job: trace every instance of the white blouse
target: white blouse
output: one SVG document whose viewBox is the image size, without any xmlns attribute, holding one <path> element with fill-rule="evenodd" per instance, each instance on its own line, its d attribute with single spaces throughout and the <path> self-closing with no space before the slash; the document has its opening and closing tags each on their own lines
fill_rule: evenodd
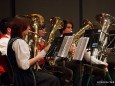
<svg viewBox="0 0 115 86">
<path fill-rule="evenodd" d="M 85 50 L 84 56 L 85 60 L 92 63 L 93 64 L 104 64 L 106 63 L 102 61 L 97 59 L 95 55 L 91 56 L 90 57 L 90 53 L 86 51 Z"/>
<path fill-rule="evenodd" d="M 23 40 L 21 39 L 17 39 L 17 40 L 13 42 L 12 49 L 15 51 L 16 59 L 18 65 L 21 69 L 25 69 L 25 70 L 29 68 L 30 66 L 29 61 L 30 57 L 30 53 L 28 44 Z"/>
<path fill-rule="evenodd" d="M 30 66 L 29 60 L 30 58 L 30 50 L 29 46 L 25 41 L 21 39 L 17 39 L 17 40 L 13 42 L 12 48 L 15 52 L 16 58 L 17 63 L 20 68 L 24 70 L 28 69 Z M 43 49 L 40 53 L 39 51 L 39 55 L 42 55 L 42 57 L 45 57 L 46 53 Z"/>
<path fill-rule="evenodd" d="M 10 38 L 10 36 L 6 34 L 7 35 L 4 35 L 8 37 L 4 37 L 0 39 L 0 51 L 2 55 L 7 55 L 7 48 L 8 42 Z"/>
</svg>

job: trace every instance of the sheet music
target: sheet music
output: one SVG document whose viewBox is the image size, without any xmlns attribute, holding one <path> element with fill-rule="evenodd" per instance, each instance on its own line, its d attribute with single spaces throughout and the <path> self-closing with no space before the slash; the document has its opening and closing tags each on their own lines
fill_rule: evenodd
<svg viewBox="0 0 115 86">
<path fill-rule="evenodd" d="M 77 46 L 75 50 L 75 52 L 73 56 L 74 61 L 75 60 L 79 60 L 82 61 L 84 53 L 88 43 L 89 39 L 89 37 L 81 37 L 78 42 Z"/>
<path fill-rule="evenodd" d="M 65 36 L 64 38 L 61 46 L 57 56 L 62 57 L 67 57 L 71 44 L 73 40 L 73 37 L 75 36 Z"/>
</svg>

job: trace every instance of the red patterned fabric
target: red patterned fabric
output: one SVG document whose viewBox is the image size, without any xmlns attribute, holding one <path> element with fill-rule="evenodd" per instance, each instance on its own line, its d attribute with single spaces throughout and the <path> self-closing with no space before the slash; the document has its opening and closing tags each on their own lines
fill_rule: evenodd
<svg viewBox="0 0 115 86">
<path fill-rule="evenodd" d="M 5 35 L 1 35 L 0 38 L 9 38 Z"/>
<path fill-rule="evenodd" d="M 38 47 L 39 52 L 40 51 L 45 47 L 45 43 L 42 41 L 40 43 L 39 41 Z M 45 60 L 44 61 L 44 57 L 39 63 L 41 66 L 43 64 Z"/>
<path fill-rule="evenodd" d="M 0 61 L 0 71 L 0 75 L 5 72 L 4 65 L 4 63 Z M 5 35 L 1 35 L 0 38 L 9 38 Z M 0 60 L 2 59 L 0 54 Z"/>
</svg>

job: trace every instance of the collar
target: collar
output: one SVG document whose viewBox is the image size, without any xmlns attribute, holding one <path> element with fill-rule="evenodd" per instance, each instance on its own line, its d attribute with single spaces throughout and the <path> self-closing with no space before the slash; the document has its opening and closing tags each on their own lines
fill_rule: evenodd
<svg viewBox="0 0 115 86">
<path fill-rule="evenodd" d="M 7 34 L 3 34 L 0 38 L 9 38 L 10 40 L 10 36 Z"/>
</svg>

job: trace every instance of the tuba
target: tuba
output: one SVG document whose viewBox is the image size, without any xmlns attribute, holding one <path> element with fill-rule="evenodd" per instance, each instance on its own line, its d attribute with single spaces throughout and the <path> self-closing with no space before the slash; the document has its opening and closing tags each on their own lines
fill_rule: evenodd
<svg viewBox="0 0 115 86">
<path fill-rule="evenodd" d="M 35 57 L 38 51 L 38 37 L 39 39 L 38 31 L 44 23 L 44 18 L 39 14 L 32 14 L 30 15 L 33 22 L 32 28 L 32 32 L 31 30 L 30 32 L 32 36 L 31 36 L 33 40 L 33 44 L 32 42 L 33 46 L 32 44 L 33 48 L 32 46 L 33 54 L 34 58 Z"/>
<path fill-rule="evenodd" d="M 115 20 L 115 17 L 111 16 L 110 14 L 102 13 L 97 15 L 96 14 L 96 19 L 100 25 L 102 30 L 101 31 L 99 38 L 99 56 L 98 56 L 100 60 L 105 60 L 103 59 L 107 56 L 105 56 L 107 51 L 107 42 L 109 33 L 108 32 L 110 25 L 112 25 Z"/>
<path fill-rule="evenodd" d="M 24 38 L 29 45 L 31 49 L 31 57 L 35 57 L 37 55 L 38 51 L 38 37 L 39 39 L 38 31 L 42 26 L 43 24 L 44 26 L 44 19 L 42 15 L 38 14 L 30 14 L 32 15 L 28 15 L 32 22 L 32 26 L 31 30 L 28 35 L 27 34 L 25 38 Z M 34 69 L 37 70 L 38 70 L 39 66 L 38 62 L 36 62 L 35 66 L 34 64 Z"/>
</svg>

